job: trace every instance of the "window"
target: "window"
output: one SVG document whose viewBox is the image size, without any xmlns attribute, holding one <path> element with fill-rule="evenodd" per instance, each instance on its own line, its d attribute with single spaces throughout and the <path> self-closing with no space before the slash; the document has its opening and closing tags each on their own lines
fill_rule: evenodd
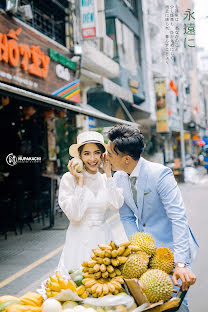
<svg viewBox="0 0 208 312">
<path fill-rule="evenodd" d="M 114 60 L 119 61 L 122 66 L 126 68 L 134 74 L 138 73 L 137 72 L 137 65 L 141 64 L 140 43 L 140 38 L 136 36 L 135 35 L 127 26 L 118 19 L 112 18 L 107 18 L 106 21 L 106 34 L 113 40 L 114 44 Z"/>
<path fill-rule="evenodd" d="M 137 58 L 139 57 L 135 55 L 138 53 L 135 53 L 135 48 L 139 49 L 135 45 L 135 36 L 133 32 L 124 24 L 119 20 L 117 18 L 115 21 L 116 29 L 117 41 L 120 64 L 125 68 L 129 70 L 133 75 L 137 75 L 137 69 L 136 65 L 137 65 L 136 61 L 136 56 Z"/>
<path fill-rule="evenodd" d="M 134 47 L 135 53 L 136 64 L 141 65 L 141 49 L 140 42 L 140 38 L 136 36 L 134 36 L 134 41 L 135 49 Z"/>
<path fill-rule="evenodd" d="M 66 16 L 65 9 L 69 9 L 69 5 L 67 0 L 52 1 L 48 0 L 41 1 L 41 0 L 32 1 L 28 0 L 21 0 L 19 5 L 23 5 L 30 4 L 32 9 L 33 16 L 33 20 L 24 20 L 21 15 L 17 16 L 17 17 L 52 39 L 61 44 L 66 46 L 66 33 L 68 38 L 70 38 L 70 40 L 67 39 L 68 43 L 67 45 L 70 49 L 73 44 L 73 27 L 72 14 L 71 10 Z"/>
<path fill-rule="evenodd" d="M 118 59 L 118 49 L 117 44 L 116 31 L 115 22 L 115 18 L 107 18 L 106 21 L 106 34 L 113 40 L 114 46 L 114 56 L 113 58 L 116 62 Z"/>
</svg>

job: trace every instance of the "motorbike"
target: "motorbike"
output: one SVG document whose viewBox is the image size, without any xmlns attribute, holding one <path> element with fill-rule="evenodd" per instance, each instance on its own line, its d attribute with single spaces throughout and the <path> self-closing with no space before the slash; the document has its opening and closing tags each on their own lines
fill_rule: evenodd
<svg viewBox="0 0 208 312">
<path fill-rule="evenodd" d="M 205 146 L 204 144 L 202 153 L 203 157 L 204 167 L 207 171 L 208 174 L 208 144 L 206 145 Z"/>
</svg>

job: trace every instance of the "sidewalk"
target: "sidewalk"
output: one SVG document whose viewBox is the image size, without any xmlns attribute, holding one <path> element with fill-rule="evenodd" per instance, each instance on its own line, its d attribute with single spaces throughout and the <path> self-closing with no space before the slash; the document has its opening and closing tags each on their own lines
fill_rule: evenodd
<svg viewBox="0 0 208 312">
<path fill-rule="evenodd" d="M 24 273 L 18 278 L 1 288 L 1 282 L 4 281 L 18 272 L 20 272 L 43 257 L 64 244 L 65 238 L 65 233 L 68 226 L 68 221 L 64 214 L 62 216 L 58 214 L 55 219 L 55 227 L 66 228 L 63 230 L 44 230 L 41 222 L 31 223 L 32 229 L 31 232 L 27 226 L 24 226 L 22 235 L 19 234 L 19 230 L 17 236 L 12 232 L 8 232 L 8 239 L 4 241 L 4 236 L 0 236 L 0 294 L 10 293 L 14 294 L 18 293 L 22 286 L 32 283 L 37 277 L 43 275 L 48 267 L 56 267 L 61 252 L 41 265 L 35 267 L 29 271 Z M 46 218 L 46 226 L 49 226 L 49 220 Z"/>
<path fill-rule="evenodd" d="M 51 272 L 55 270 L 57 266 L 65 240 L 66 229 L 68 228 L 68 220 L 64 214 L 57 214 L 55 218 L 55 225 L 53 229 L 43 230 L 42 222 L 32 224 L 32 232 L 26 225 L 23 229 L 23 234 L 15 236 L 15 234 L 11 232 L 8 233 L 8 239 L 4 240 L 4 236 L 0 236 L 0 295 L 6 294 L 21 295 L 30 290 L 36 290 L 43 280 L 47 278 Z M 122 226 L 119 219 L 118 213 L 108 211 L 107 220 L 111 225 L 114 235 L 117 239 L 118 242 L 126 241 L 126 237 Z M 49 223 L 49 219 L 46 219 L 46 228 Z"/>
</svg>

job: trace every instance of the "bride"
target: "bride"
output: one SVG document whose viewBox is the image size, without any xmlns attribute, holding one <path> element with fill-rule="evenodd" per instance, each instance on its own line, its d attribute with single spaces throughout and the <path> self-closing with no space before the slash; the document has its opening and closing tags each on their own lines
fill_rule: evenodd
<svg viewBox="0 0 208 312">
<path fill-rule="evenodd" d="M 69 172 L 65 173 L 61 180 L 59 191 L 59 205 L 68 218 L 70 222 L 66 235 L 66 239 L 63 251 L 58 266 L 58 271 L 67 276 L 69 270 L 74 269 L 78 269 L 84 260 L 90 260 L 92 253 L 92 249 L 97 248 L 97 244 L 102 244 L 109 243 L 112 238 L 112 232 L 105 218 L 106 210 L 111 209 L 117 210 L 122 206 L 124 201 L 121 189 L 117 188 L 111 174 L 111 167 L 105 155 L 106 147 L 103 137 L 100 133 L 90 131 L 79 134 L 77 138 L 77 144 L 70 145 L 69 152 L 72 157 L 80 157 L 84 166 L 83 172 L 79 173 L 77 171 L 78 164 L 73 164 L 73 160 L 69 161 L 68 168 Z M 102 160 L 105 174 L 101 174 L 99 170 Z"/>
</svg>

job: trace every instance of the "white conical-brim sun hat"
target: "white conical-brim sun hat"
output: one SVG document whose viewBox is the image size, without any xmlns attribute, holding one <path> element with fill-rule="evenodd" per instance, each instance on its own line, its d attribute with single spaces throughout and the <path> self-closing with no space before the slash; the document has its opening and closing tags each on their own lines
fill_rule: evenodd
<svg viewBox="0 0 208 312">
<path fill-rule="evenodd" d="M 87 132 L 80 133 L 77 137 L 77 144 L 72 144 L 69 148 L 69 153 L 72 157 L 76 157 L 79 158 L 79 150 L 78 152 L 79 147 L 85 144 L 90 143 L 98 143 L 102 145 L 105 149 L 106 151 L 107 144 L 104 143 L 104 140 L 103 135 L 97 132 L 93 131 L 85 131 Z"/>
</svg>

